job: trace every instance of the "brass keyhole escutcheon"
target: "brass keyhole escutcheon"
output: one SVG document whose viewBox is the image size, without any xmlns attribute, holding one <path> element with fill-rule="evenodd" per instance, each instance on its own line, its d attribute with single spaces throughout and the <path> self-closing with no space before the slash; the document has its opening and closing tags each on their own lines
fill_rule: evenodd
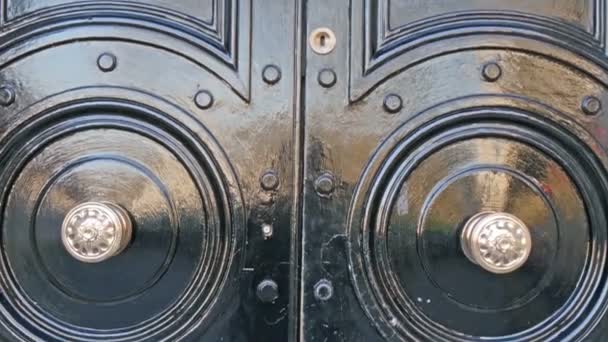
<svg viewBox="0 0 608 342">
<path fill-rule="evenodd" d="M 334 50 L 336 43 L 336 37 L 334 33 L 331 29 L 324 27 L 318 28 L 312 31 L 309 38 L 309 42 L 312 49 L 315 53 L 323 55 L 328 54 Z"/>
</svg>

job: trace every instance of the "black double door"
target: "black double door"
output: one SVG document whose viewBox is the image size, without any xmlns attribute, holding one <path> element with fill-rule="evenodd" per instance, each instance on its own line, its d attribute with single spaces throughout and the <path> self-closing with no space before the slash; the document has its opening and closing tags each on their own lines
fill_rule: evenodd
<svg viewBox="0 0 608 342">
<path fill-rule="evenodd" d="M 473 1 L 370 0 L 304 1 L 201 0 L 93 1 L 65 0 L 0 0 L 0 336 L 7 341 L 601 341 L 608 338 L 607 318 L 608 188 L 608 59 L 606 55 L 606 4 L 605 0 Z"/>
</svg>

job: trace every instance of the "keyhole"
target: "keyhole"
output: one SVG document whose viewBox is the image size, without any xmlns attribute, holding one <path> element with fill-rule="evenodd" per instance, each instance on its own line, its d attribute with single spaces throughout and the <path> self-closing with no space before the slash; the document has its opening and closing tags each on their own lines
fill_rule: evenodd
<svg viewBox="0 0 608 342">
<path fill-rule="evenodd" d="M 326 47 L 326 42 L 327 36 L 325 34 L 321 34 L 320 39 L 319 37 L 320 41 L 319 43 L 322 48 Z"/>
<path fill-rule="evenodd" d="M 331 52 L 334 48 L 336 44 L 336 38 L 334 34 L 330 29 L 326 28 L 317 28 L 311 33 L 310 37 L 309 42 L 313 51 L 318 54 L 327 54 Z"/>
</svg>

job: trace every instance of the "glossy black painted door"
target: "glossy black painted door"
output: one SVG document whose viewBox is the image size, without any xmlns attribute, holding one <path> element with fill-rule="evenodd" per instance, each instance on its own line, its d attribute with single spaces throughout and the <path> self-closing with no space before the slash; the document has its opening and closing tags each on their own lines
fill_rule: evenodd
<svg viewBox="0 0 608 342">
<path fill-rule="evenodd" d="M 488 341 L 603 341 L 608 338 L 606 269 L 608 166 L 606 4 L 604 0 L 475 1 L 367 0 L 320 1 L 178 0 L 85 1 L 73 0 L 0 0 L 0 337 L 13 341 Z M 124 238 L 116 250 L 108 247 Z"/>
<path fill-rule="evenodd" d="M 307 36 L 324 27 L 334 32 L 336 45 L 330 53 L 318 53 L 307 46 L 304 95 L 305 140 L 304 145 L 301 336 L 304 341 L 603 341 L 607 339 L 606 219 L 608 123 L 605 110 L 607 98 L 606 1 L 528 1 L 312 0 L 305 2 Z M 325 30 L 324 43 L 334 41 Z"/>
<path fill-rule="evenodd" d="M 0 258 L 0 334 L 2 340 L 47 341 L 176 341 L 284 341 L 289 339 L 290 295 L 292 261 L 293 166 L 295 3 L 289 2 L 213 0 L 147 1 L 4 0 L 0 2 L 0 216 L 2 251 Z M 125 249 L 100 262 L 89 262 L 109 248 L 119 227 L 110 222 L 113 214 L 102 211 L 105 204 L 125 210 L 121 222 L 131 221 L 133 233 Z"/>
</svg>

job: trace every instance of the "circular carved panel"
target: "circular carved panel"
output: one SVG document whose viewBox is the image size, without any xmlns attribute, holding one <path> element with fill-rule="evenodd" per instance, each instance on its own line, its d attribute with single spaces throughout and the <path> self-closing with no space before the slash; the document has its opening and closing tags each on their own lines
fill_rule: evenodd
<svg viewBox="0 0 608 342">
<path fill-rule="evenodd" d="M 587 143 L 591 138 L 565 129 L 552 121 L 557 118 L 553 113 L 524 111 L 514 108 L 489 107 L 445 113 L 429 111 L 399 129 L 389 141 L 397 143 L 383 145 L 361 180 L 351 214 L 349 247 L 352 277 L 361 304 L 383 335 L 409 339 L 464 341 L 479 340 L 559 340 L 584 337 L 601 318 L 607 304 L 605 300 L 605 258 L 606 226 L 605 207 L 606 181 L 605 168 Z"/>
<path fill-rule="evenodd" d="M 20 335 L 35 340 L 107 340 L 126 341 L 179 339 L 205 326 L 222 295 L 230 292 L 224 285 L 235 269 L 234 251 L 240 240 L 242 223 L 238 211 L 238 197 L 226 188 L 226 182 L 234 182 L 229 171 L 222 168 L 221 154 L 210 155 L 212 148 L 191 131 L 202 129 L 185 125 L 188 119 L 183 113 L 175 115 L 130 102 L 90 100 L 76 103 L 65 103 L 42 113 L 35 113 L 3 141 L 0 150 L 1 227 L 2 247 L 0 277 L 6 300 L 2 302 L 2 323 Z"/>
</svg>

